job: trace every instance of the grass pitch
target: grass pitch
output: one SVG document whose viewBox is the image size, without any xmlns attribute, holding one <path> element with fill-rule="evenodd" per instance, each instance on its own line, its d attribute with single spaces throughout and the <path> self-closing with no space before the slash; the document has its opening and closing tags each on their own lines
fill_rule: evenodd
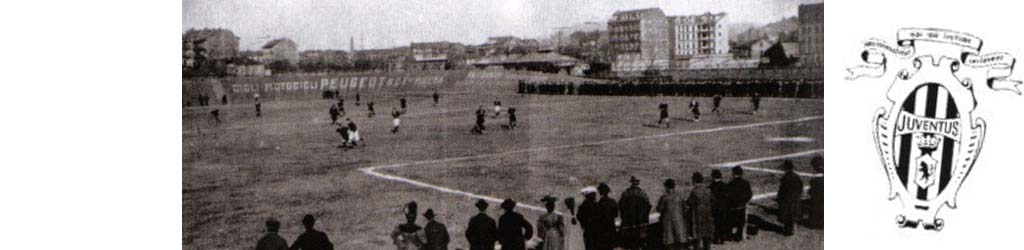
<svg viewBox="0 0 1024 250">
<path fill-rule="evenodd" d="M 695 170 L 708 175 L 715 164 L 763 158 L 796 153 L 809 153 L 793 158 L 798 171 L 810 173 L 809 156 L 824 147 L 823 100 L 763 98 L 761 112 L 752 116 L 748 98 L 725 98 L 721 114 L 710 114 L 711 98 L 506 95 L 470 93 L 442 93 L 441 103 L 435 107 L 428 93 L 404 93 L 400 95 L 363 96 L 363 105 L 357 107 L 351 97 L 346 99 L 346 115 L 357 123 L 367 145 L 349 150 L 339 149 L 340 138 L 334 131 L 327 112 L 331 100 L 264 102 L 263 117 L 255 118 L 252 105 L 232 105 L 220 107 L 223 123 L 217 124 L 209 114 L 210 108 L 191 108 L 183 111 L 183 249 L 251 249 L 263 231 L 262 221 L 271 216 L 283 221 L 280 234 L 290 242 L 302 232 L 300 217 L 306 213 L 318 216 L 317 228 L 327 233 L 338 249 L 393 249 L 388 236 L 393 227 L 403 221 L 402 204 L 415 199 L 422 209 L 433 208 L 454 239 L 449 249 L 468 248 L 463 234 L 467 222 L 476 211 L 469 196 L 372 176 L 361 170 L 374 167 L 401 164 L 397 167 L 375 169 L 380 174 L 400 177 L 461 192 L 497 198 L 511 198 L 527 205 L 538 205 L 540 197 L 548 193 L 561 198 L 578 195 L 580 187 L 608 182 L 616 199 L 627 185 L 630 174 L 638 177 L 653 203 L 664 192 L 659 184 L 666 177 L 676 178 L 684 192 L 689 190 L 689 177 Z M 786 238 L 772 232 L 763 232 L 747 241 L 714 246 L 721 249 L 823 249 L 823 231 L 800 227 L 795 237 Z M 486 134 L 476 135 L 469 133 L 474 121 L 473 111 L 482 104 L 490 112 L 495 99 L 518 109 L 519 127 L 513 131 L 501 128 L 508 117 L 488 118 Z M 760 171 L 747 171 L 755 195 L 767 197 L 777 189 L 778 174 Z M 408 98 L 410 106 L 398 134 L 391 134 L 391 108 L 397 106 L 399 96 Z M 664 100 L 670 104 L 671 128 L 657 128 L 642 125 L 655 123 L 658 117 L 657 104 Z M 755 201 L 750 212 L 769 221 L 777 221 L 768 211 L 776 205 L 769 197 Z M 579 226 L 568 227 L 569 249 L 582 249 Z M 697 123 L 685 107 L 692 98 L 701 102 L 703 116 Z M 756 161 L 745 166 L 777 170 L 781 159 Z M 375 101 L 377 117 L 368 118 L 365 102 Z M 532 224 L 541 213 L 520 207 Z M 501 213 L 494 203 L 489 213 L 496 218 Z M 811 140 L 786 141 L 779 138 L 805 137 Z"/>
</svg>

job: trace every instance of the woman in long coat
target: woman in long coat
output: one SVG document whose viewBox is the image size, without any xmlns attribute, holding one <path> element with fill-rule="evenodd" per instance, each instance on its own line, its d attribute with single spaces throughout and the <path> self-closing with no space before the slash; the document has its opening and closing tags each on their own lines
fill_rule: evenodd
<svg viewBox="0 0 1024 250">
<path fill-rule="evenodd" d="M 684 217 L 685 203 L 685 199 L 683 195 L 675 190 L 675 183 L 673 179 L 667 179 L 663 184 L 667 192 L 660 197 L 656 210 L 660 213 L 660 223 L 663 229 L 663 242 L 668 250 L 678 248 L 686 242 L 687 229 Z"/>
<path fill-rule="evenodd" d="M 703 184 L 703 176 L 699 173 L 694 173 L 692 180 L 694 187 L 691 191 L 687 201 L 688 209 L 691 225 L 691 234 L 697 244 L 698 248 L 709 249 L 712 240 L 714 236 L 714 224 L 712 214 L 712 208 L 713 196 L 709 187 Z"/>
<path fill-rule="evenodd" d="M 541 201 L 544 203 L 547 210 L 547 213 L 538 218 L 537 225 L 537 233 L 543 242 L 541 246 L 538 250 L 561 250 L 565 249 L 564 244 L 565 230 L 563 217 L 555 212 L 556 198 L 549 196 L 545 196 Z"/>
</svg>

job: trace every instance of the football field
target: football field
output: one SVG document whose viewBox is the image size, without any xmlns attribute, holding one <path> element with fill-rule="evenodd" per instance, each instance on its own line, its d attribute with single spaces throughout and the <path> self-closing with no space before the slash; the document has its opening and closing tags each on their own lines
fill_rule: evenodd
<svg viewBox="0 0 1024 250">
<path fill-rule="evenodd" d="M 707 175 L 717 167 L 729 176 L 727 167 L 743 165 L 756 197 L 750 209 L 752 215 L 775 224 L 773 193 L 777 190 L 782 160 L 793 160 L 807 185 L 813 173 L 809 163 L 812 156 L 824 154 L 823 100 L 763 98 L 760 113 L 752 114 L 749 98 L 724 98 L 721 114 L 711 114 L 711 97 L 558 96 L 464 93 L 443 93 L 440 103 L 435 106 L 428 92 L 362 96 L 363 105 L 357 107 L 352 96 L 346 96 L 346 115 L 357 123 L 365 145 L 348 150 L 336 147 L 342 143 L 326 111 L 335 100 L 280 101 L 263 103 L 263 117 L 256 118 L 251 103 L 219 107 L 223 123 L 217 124 L 209 113 L 210 108 L 183 109 L 183 249 L 250 249 L 263 232 L 263 221 L 272 216 L 283 222 L 280 235 L 291 242 L 303 231 L 299 221 L 305 213 L 318 217 L 317 228 L 327 233 L 338 249 L 393 249 L 389 235 L 393 228 L 404 221 L 402 204 L 418 201 L 421 212 L 432 207 L 453 238 L 449 249 L 468 248 L 463 232 L 470 217 L 478 213 L 472 203 L 481 198 L 492 201 L 489 214 L 496 219 L 501 213 L 495 201 L 510 198 L 520 202 L 519 210 L 533 223 L 541 213 L 539 199 L 545 195 L 582 200 L 578 190 L 602 182 L 608 183 L 616 200 L 629 183 L 630 176 L 636 176 L 654 204 L 664 191 L 660 184 L 666 178 L 674 178 L 686 193 L 690 188 L 689 178 L 695 171 Z M 765 230 L 746 241 L 714 246 L 720 249 L 823 249 L 823 231 L 800 227 L 795 236 L 787 238 Z M 508 116 L 493 117 L 492 101 L 518 108 L 519 127 L 513 130 L 502 128 Z M 399 133 L 391 133 L 391 112 L 402 96 L 410 101 Z M 472 112 L 482 104 L 489 112 L 485 134 L 470 134 L 475 118 Z M 657 105 L 663 101 L 670 104 L 671 127 L 646 126 L 658 120 Z M 578 225 L 567 225 L 569 249 L 583 249 Z M 701 102 L 701 121 L 695 121 L 686 106 L 692 99 Z M 367 101 L 376 102 L 376 117 L 367 117 Z M 560 202 L 557 209 L 568 216 L 568 212 Z"/>
</svg>

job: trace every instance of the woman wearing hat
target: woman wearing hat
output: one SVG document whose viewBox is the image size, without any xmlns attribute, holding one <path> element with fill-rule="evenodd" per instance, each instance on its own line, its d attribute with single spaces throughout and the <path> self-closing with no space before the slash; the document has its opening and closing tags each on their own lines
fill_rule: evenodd
<svg viewBox="0 0 1024 250">
<path fill-rule="evenodd" d="M 547 195 L 540 200 L 544 203 L 547 213 L 538 218 L 537 223 L 537 231 L 538 235 L 543 241 L 542 245 L 537 250 L 560 250 L 564 249 L 564 241 L 565 233 L 563 217 L 555 212 L 557 198 Z"/>
</svg>

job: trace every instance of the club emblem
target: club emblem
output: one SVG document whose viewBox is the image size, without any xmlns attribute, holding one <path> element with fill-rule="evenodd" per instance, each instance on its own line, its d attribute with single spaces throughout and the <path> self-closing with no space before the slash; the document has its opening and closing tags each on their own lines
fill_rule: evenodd
<svg viewBox="0 0 1024 250">
<path fill-rule="evenodd" d="M 945 206 L 956 208 L 956 195 L 973 167 L 982 148 L 986 130 L 985 120 L 972 114 L 977 104 L 974 93 L 976 84 L 980 82 L 992 90 L 1020 93 L 1017 87 L 1021 82 L 1007 79 L 1012 73 L 1015 59 L 1007 53 L 980 54 L 982 40 L 970 34 L 938 29 L 904 28 L 897 33 L 898 43 L 894 46 L 878 38 L 865 42 L 861 58 L 864 64 L 848 69 L 851 74 L 848 81 L 863 77 L 885 81 L 892 79 L 887 95 L 888 102 L 876 112 L 872 124 L 875 143 L 890 184 L 889 200 L 899 199 L 903 207 L 903 213 L 896 216 L 897 225 L 904 228 L 915 228 L 922 224 L 924 229 L 939 231 L 944 227 L 944 221 L 937 217 L 940 209 Z"/>
</svg>

